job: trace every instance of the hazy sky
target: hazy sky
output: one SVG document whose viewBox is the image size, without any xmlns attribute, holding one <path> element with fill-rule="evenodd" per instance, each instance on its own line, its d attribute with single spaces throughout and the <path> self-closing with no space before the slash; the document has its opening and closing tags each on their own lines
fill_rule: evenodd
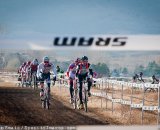
<svg viewBox="0 0 160 130">
<path fill-rule="evenodd" d="M 0 48 L 7 46 L 7 44 L 11 43 L 18 46 L 21 43 L 35 42 L 40 43 L 44 41 L 52 41 L 54 36 L 60 36 L 64 35 L 66 36 L 70 35 L 79 36 L 91 35 L 108 34 L 131 34 L 135 35 L 146 34 L 160 34 L 160 0 L 0 0 Z"/>
</svg>

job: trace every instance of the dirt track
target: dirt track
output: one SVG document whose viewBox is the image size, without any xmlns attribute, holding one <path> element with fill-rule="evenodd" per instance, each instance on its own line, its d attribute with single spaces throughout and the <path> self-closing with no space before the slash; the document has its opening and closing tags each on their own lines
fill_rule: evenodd
<svg viewBox="0 0 160 130">
<path fill-rule="evenodd" d="M 84 112 L 79 110 L 74 110 L 68 102 L 63 103 L 62 98 L 58 97 L 58 95 L 54 95 L 51 100 L 51 106 L 50 110 L 45 110 L 41 108 L 41 106 L 39 96 L 39 90 L 35 90 L 28 88 L 21 88 L 10 86 L 8 87 L 4 86 L 0 86 L 0 124 L 3 125 L 25 125 L 29 126 L 36 125 L 36 126 L 43 125 L 51 125 L 49 126 L 57 125 L 55 126 L 62 125 L 106 125 L 113 124 L 110 122 L 105 120 L 105 121 L 100 117 L 99 117 L 95 114 L 91 112 L 87 113 Z"/>
</svg>

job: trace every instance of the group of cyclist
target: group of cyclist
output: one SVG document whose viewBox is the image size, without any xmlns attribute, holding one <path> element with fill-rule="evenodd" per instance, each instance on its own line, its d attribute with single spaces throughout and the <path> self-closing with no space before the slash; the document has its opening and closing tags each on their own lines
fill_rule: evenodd
<svg viewBox="0 0 160 130">
<path fill-rule="evenodd" d="M 135 74 L 133 77 L 133 82 L 137 82 L 137 81 L 145 83 L 145 82 L 143 78 L 143 72 L 140 72 L 138 76 L 138 74 Z M 153 75 L 152 78 L 152 83 L 150 84 L 158 84 L 159 83 L 159 79 L 155 77 L 157 76 Z"/>
<path fill-rule="evenodd" d="M 34 61 L 29 61 L 25 62 L 19 67 L 18 72 L 19 76 L 19 80 L 22 80 L 23 83 L 26 82 L 29 84 L 31 84 L 33 72 L 34 73 L 38 72 L 37 71 L 38 64 L 39 64 L 37 59 L 32 60 Z"/>
<path fill-rule="evenodd" d="M 32 78 L 31 78 L 33 73 L 36 73 L 37 81 L 40 82 L 40 89 L 41 87 L 40 94 L 41 100 L 43 100 L 44 89 L 44 80 L 47 80 L 48 89 L 50 92 L 51 80 L 50 75 L 52 70 L 55 78 L 52 80 L 56 81 L 58 71 L 59 72 L 60 72 L 60 68 L 59 66 L 55 67 L 53 63 L 51 63 L 48 56 L 44 56 L 46 57 L 43 57 L 43 60 L 40 64 L 37 59 L 34 59 L 31 63 L 31 61 L 24 62 L 20 67 L 18 70 L 18 72 L 20 75 L 22 80 L 24 80 L 24 82 L 28 82 L 30 84 L 32 80 Z M 88 96 L 91 96 L 90 90 L 93 82 L 92 77 L 96 77 L 98 75 L 90 68 L 90 64 L 88 61 L 88 57 L 86 56 L 81 57 L 83 58 L 77 58 L 74 62 L 70 64 L 67 70 L 67 74 L 69 81 L 69 87 L 71 100 L 70 98 L 71 103 L 73 103 L 73 94 L 74 88 L 73 81 L 76 80 L 76 81 L 78 80 L 79 97 L 80 102 L 79 103 L 79 108 L 82 109 L 83 109 L 82 95 L 82 82 L 85 80 L 87 82 L 88 86 Z"/>
<path fill-rule="evenodd" d="M 88 57 L 86 56 L 81 57 L 83 58 L 77 58 L 74 62 L 70 64 L 67 70 L 67 75 L 69 78 L 69 84 L 70 88 L 69 86 L 70 92 L 70 102 L 73 103 L 73 93 L 74 89 L 75 85 L 74 87 L 74 82 L 72 81 L 76 81 L 75 80 L 79 82 L 78 88 L 79 90 L 79 108 L 82 109 L 83 109 L 82 94 L 82 84 L 84 80 L 87 82 L 88 88 L 88 96 L 90 97 L 91 95 L 90 90 L 93 82 L 92 78 L 96 77 L 98 75 L 94 72 L 93 71 L 91 67 L 90 68 L 90 63 L 88 61 Z"/>
</svg>

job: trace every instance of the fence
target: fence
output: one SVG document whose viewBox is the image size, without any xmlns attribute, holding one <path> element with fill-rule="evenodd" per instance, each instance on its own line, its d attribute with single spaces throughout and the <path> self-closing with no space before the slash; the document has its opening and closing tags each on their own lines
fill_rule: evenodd
<svg viewBox="0 0 160 130">
<path fill-rule="evenodd" d="M 101 105 L 100 107 L 101 109 L 103 104 L 102 99 L 105 99 L 106 101 L 106 108 L 104 108 L 112 111 L 112 114 L 114 114 L 115 108 L 114 110 L 114 105 L 118 103 L 119 104 L 122 106 L 121 108 L 122 110 L 124 105 L 130 107 L 129 112 L 130 113 L 129 116 L 130 124 L 132 124 L 132 111 L 135 109 L 137 109 L 141 111 L 141 122 L 142 126 L 144 123 L 144 119 L 146 119 L 144 115 L 144 112 L 152 111 L 157 112 L 156 118 L 157 120 L 157 125 L 159 124 L 159 120 L 160 116 L 159 117 L 160 109 L 160 88 L 159 90 L 160 84 L 143 83 L 137 84 L 139 83 L 133 83 L 121 81 L 104 79 L 94 79 L 95 82 L 96 80 L 97 89 L 98 87 L 99 92 L 91 92 L 92 96 L 99 97 L 101 100 Z M 145 95 L 150 94 L 145 91 L 147 89 L 152 89 L 156 90 L 154 94 L 155 95 L 157 95 L 157 100 L 148 100 Z M 69 87 L 69 85 L 67 83 L 63 84 L 59 82 L 59 87 Z M 111 109 L 108 108 L 108 102 L 112 103 L 111 104 Z M 58 79 L 62 81 L 62 80 L 67 82 L 67 80 L 65 79 L 60 78 Z M 145 102 L 149 102 L 153 104 L 151 105 L 147 105 L 149 104 Z M 126 90 L 130 90 L 130 96 L 128 96 L 129 91 Z M 137 95 L 140 96 L 142 97 L 137 97 Z M 134 94 L 138 92 L 138 94 Z M 109 92 L 110 90 L 110 94 Z"/>
<path fill-rule="evenodd" d="M 148 111 L 152 111 L 157 112 L 156 118 L 157 120 L 157 125 L 159 125 L 160 111 L 160 84 L 143 83 L 137 84 L 139 83 L 133 83 L 121 81 L 106 79 L 102 79 L 94 79 L 96 87 L 98 90 L 98 92 L 91 92 L 92 96 L 99 97 L 101 100 L 101 104 L 100 108 L 102 108 L 103 103 L 102 100 L 103 98 L 106 102 L 106 106 L 105 109 L 108 110 L 112 111 L 112 115 L 115 112 L 114 105 L 118 103 L 119 104 L 122 106 L 121 108 L 122 109 L 124 105 L 130 107 L 129 112 L 130 113 L 129 116 L 130 124 L 132 124 L 132 111 L 135 109 L 137 109 L 141 111 L 141 124 L 144 124 L 144 120 L 145 118 L 144 113 Z M 145 92 L 146 89 L 149 89 L 156 90 L 154 94 L 158 95 L 157 96 L 157 100 L 151 100 L 146 99 L 146 95 L 150 94 Z M 68 79 L 58 78 L 58 85 L 60 90 L 62 88 L 60 87 L 65 87 L 69 88 L 68 81 Z M 3 71 L 3 75 L 8 76 L 10 75 L 13 76 L 18 74 L 8 73 L 9 72 L 5 73 Z M 109 101 L 111 104 L 111 109 L 109 109 L 108 104 Z M 149 104 L 145 102 L 149 102 L 153 104 L 151 105 L 147 105 Z M 138 92 L 138 94 L 136 95 L 134 94 Z M 131 91 L 126 91 L 129 90 Z M 142 97 L 137 97 L 140 96 Z M 129 94 L 130 92 L 130 96 Z"/>
</svg>

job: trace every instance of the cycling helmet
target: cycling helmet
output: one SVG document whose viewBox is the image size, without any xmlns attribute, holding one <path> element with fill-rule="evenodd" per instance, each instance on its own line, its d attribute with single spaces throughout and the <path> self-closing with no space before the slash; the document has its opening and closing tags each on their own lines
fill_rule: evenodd
<svg viewBox="0 0 160 130">
<path fill-rule="evenodd" d="M 28 60 L 27 65 L 30 65 L 31 63 L 31 61 L 29 61 Z"/>
<path fill-rule="evenodd" d="M 38 62 L 38 59 L 34 59 L 35 62 Z"/>
<path fill-rule="evenodd" d="M 155 75 L 153 75 L 152 78 L 155 79 Z"/>
<path fill-rule="evenodd" d="M 43 57 L 43 61 L 44 63 L 48 63 L 49 62 L 49 58 L 50 57 L 47 56 Z"/>
<path fill-rule="evenodd" d="M 135 77 L 138 78 L 140 76 L 137 74 L 135 74 Z"/>
<path fill-rule="evenodd" d="M 38 59 L 34 59 L 33 62 L 34 64 L 38 64 Z"/>
<path fill-rule="evenodd" d="M 26 62 L 25 62 L 21 65 L 25 66 L 26 64 Z"/>
<path fill-rule="evenodd" d="M 140 73 L 141 77 L 143 74 L 141 71 Z"/>
<path fill-rule="evenodd" d="M 87 60 L 88 62 L 88 57 L 87 56 L 83 56 L 82 58 L 82 62 L 83 61 Z"/>
<path fill-rule="evenodd" d="M 88 69 L 90 70 L 88 71 L 93 72 L 93 69 L 91 68 Z"/>
<path fill-rule="evenodd" d="M 82 59 L 78 58 L 74 61 L 76 62 L 80 62 L 80 60 Z"/>
</svg>

